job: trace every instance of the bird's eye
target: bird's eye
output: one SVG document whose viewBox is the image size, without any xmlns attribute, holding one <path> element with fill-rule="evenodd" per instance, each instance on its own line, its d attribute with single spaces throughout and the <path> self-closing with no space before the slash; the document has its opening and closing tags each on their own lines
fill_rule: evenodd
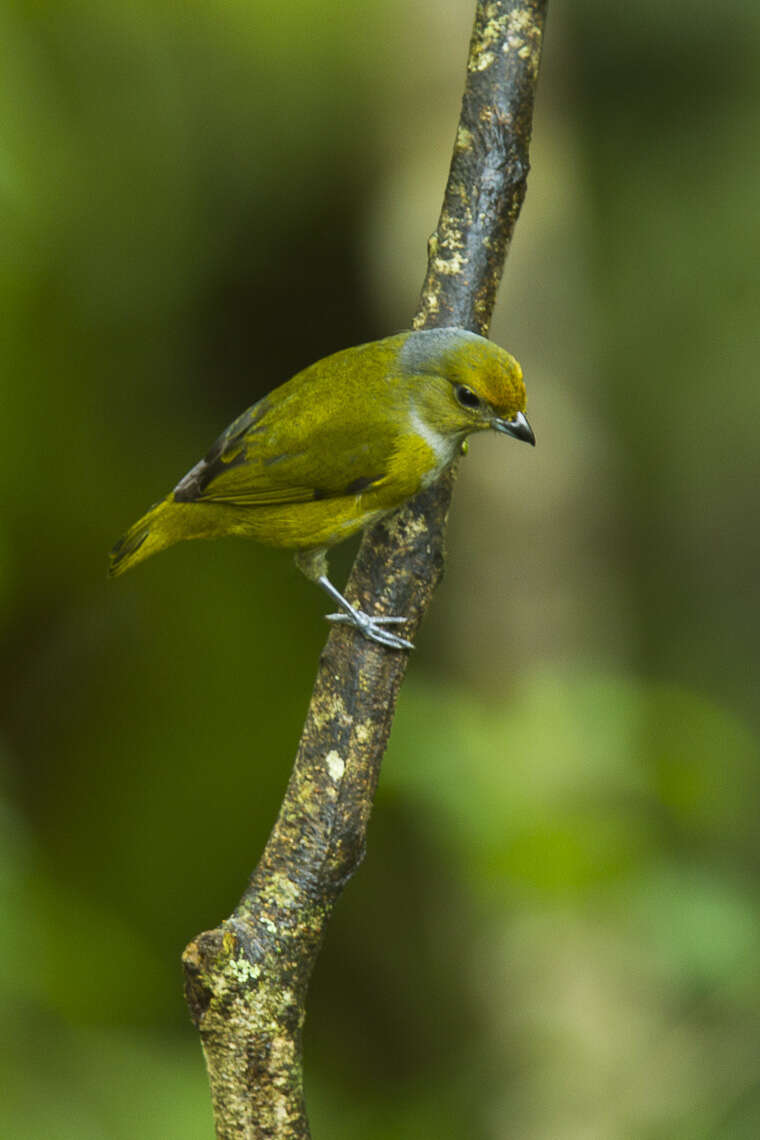
<svg viewBox="0 0 760 1140">
<path fill-rule="evenodd" d="M 455 391 L 456 397 L 463 406 L 470 408 L 474 408 L 480 406 L 480 399 L 471 388 L 464 385 L 458 385 Z"/>
</svg>

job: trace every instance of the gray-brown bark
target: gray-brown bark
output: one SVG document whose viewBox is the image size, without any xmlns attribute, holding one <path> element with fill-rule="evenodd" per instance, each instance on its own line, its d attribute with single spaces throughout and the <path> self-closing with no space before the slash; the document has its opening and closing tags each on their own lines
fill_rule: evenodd
<svg viewBox="0 0 760 1140">
<path fill-rule="evenodd" d="M 382 759 L 408 654 L 379 647 L 341 625 L 331 631 L 321 660 L 298 752 L 281 810 L 260 861 L 235 912 L 216 929 L 196 936 L 183 955 L 188 1005 L 201 1035 L 209 1074 L 218 1138 L 302 1140 L 310 1135 L 302 1094 L 301 1037 L 308 983 L 333 904 L 363 857 L 367 826 Z M 457 325 L 486 334 L 511 234 L 525 193 L 531 125 L 547 0 L 482 0 L 477 4 L 461 115 L 444 202 L 436 234 L 430 239 L 428 268 L 414 327 Z M 444 537 L 454 475 L 451 471 L 433 487 L 366 533 L 346 590 L 349 600 L 371 613 L 408 614 L 413 635 L 442 574 Z"/>
</svg>

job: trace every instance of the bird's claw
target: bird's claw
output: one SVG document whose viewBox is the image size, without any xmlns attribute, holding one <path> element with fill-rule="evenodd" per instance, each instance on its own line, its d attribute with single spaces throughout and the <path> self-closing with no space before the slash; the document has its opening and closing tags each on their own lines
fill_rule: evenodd
<svg viewBox="0 0 760 1140">
<path fill-rule="evenodd" d="M 367 622 L 373 625 L 404 624 L 407 620 L 404 616 L 378 616 L 372 617 L 363 613 L 362 611 L 357 611 Z M 346 613 L 342 612 L 325 615 L 325 620 L 337 623 L 344 623 L 353 625 L 357 625 L 353 617 Z"/>
<path fill-rule="evenodd" d="M 414 649 L 413 643 L 381 627 L 385 625 L 402 624 L 408 619 L 400 616 L 371 616 L 357 609 L 353 614 L 341 612 L 325 615 L 327 621 L 337 624 L 346 624 L 354 627 L 367 639 L 390 648 L 401 649 Z"/>
</svg>

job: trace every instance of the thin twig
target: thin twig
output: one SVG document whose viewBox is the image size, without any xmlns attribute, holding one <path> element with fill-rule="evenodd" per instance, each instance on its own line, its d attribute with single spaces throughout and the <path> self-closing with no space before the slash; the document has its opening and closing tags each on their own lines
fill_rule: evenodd
<svg viewBox="0 0 760 1140">
<path fill-rule="evenodd" d="M 218 1138 L 301 1140 L 310 1137 L 302 1093 L 301 1036 L 309 980 L 335 900 L 363 857 L 367 824 L 408 654 L 378 647 L 340 625 L 331 632 L 321 659 L 301 741 L 282 807 L 261 859 L 235 912 L 216 929 L 196 936 L 183 954 L 188 1004 L 204 1045 Z M 462 111 L 439 225 L 429 244 L 429 263 L 414 327 L 453 325 L 487 332 L 506 253 L 525 192 L 532 115 L 547 0 L 482 0 L 477 4 Z M 452 471 L 432 488 L 366 533 L 347 587 L 348 598 L 369 612 L 408 614 L 410 630 L 416 630 L 442 574 L 444 535 L 454 475 Z"/>
</svg>

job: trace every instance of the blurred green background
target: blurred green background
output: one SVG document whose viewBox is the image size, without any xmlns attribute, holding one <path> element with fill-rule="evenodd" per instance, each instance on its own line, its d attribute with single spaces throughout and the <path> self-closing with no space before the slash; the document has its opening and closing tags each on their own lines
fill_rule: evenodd
<svg viewBox="0 0 760 1140">
<path fill-rule="evenodd" d="M 760 609 L 758 310 L 760 306 L 760 7 L 747 2 L 552 0 L 535 124 L 532 175 L 491 334 L 524 363 L 537 449 L 478 438 L 463 465 L 452 512 L 448 570 L 414 654 L 381 780 L 366 862 L 340 902 L 314 980 L 306 1032 L 306 1083 L 315 1137 L 564 1140 L 746 1140 L 760 1136 L 760 865 L 757 667 Z M 0 832 L 0 1136 L 38 1140 L 199 1140 L 213 1133 L 201 1052 L 182 1000 L 179 954 L 190 937 L 230 913 L 267 836 L 286 782 L 325 631 L 325 600 L 296 573 L 287 555 L 232 541 L 175 548 L 116 584 L 105 581 L 106 550 L 196 460 L 230 419 L 264 392 L 324 353 L 409 326 L 448 169 L 472 17 L 471 0 L 257 3 L 6 0 L 0 15 L 0 262 L 2 381 Z M 352 549 L 332 559 L 340 583 Z"/>
</svg>

